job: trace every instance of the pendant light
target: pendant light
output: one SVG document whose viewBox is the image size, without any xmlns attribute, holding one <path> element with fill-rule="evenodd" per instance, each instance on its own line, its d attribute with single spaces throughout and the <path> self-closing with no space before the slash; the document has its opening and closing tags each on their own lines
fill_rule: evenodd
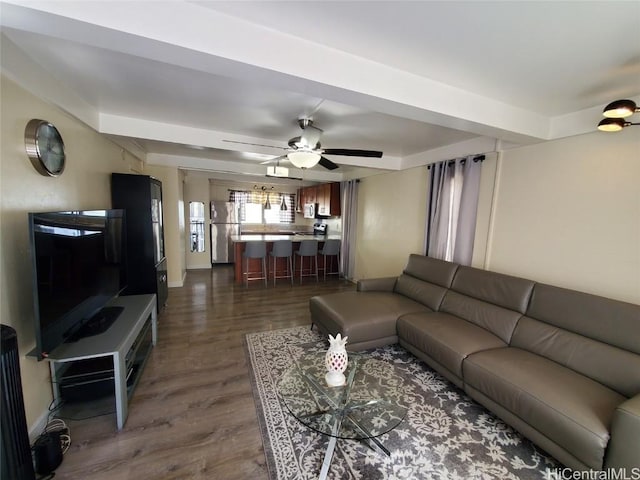
<svg viewBox="0 0 640 480">
<path fill-rule="evenodd" d="M 603 114 L 606 118 L 600 121 L 597 128 L 601 131 L 608 132 L 616 132 L 620 131 L 624 128 L 633 125 L 640 125 L 640 123 L 634 123 L 625 121 L 624 118 L 629 117 L 640 110 L 634 101 L 624 99 L 626 100 L 617 100 L 607 105 L 603 110 Z"/>
<path fill-rule="evenodd" d="M 281 194 L 281 199 L 280 210 L 282 211 L 286 211 L 287 209 L 287 207 L 285 201 L 285 194 Z"/>
<path fill-rule="evenodd" d="M 267 193 L 265 205 L 264 203 L 264 209 L 269 210 L 271 209 L 270 198 L 270 193 Z"/>
<path fill-rule="evenodd" d="M 640 110 L 637 106 L 634 101 L 630 100 L 622 99 L 624 100 L 617 100 L 607 105 L 603 111 L 603 115 L 608 118 L 625 118 L 632 115 Z"/>
</svg>

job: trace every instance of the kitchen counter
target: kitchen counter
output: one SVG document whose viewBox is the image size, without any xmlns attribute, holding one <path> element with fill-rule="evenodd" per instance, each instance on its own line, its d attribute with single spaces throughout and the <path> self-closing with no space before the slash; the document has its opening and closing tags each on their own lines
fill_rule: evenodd
<svg viewBox="0 0 640 480">
<path fill-rule="evenodd" d="M 320 242 L 331 239 L 336 239 L 341 240 L 341 235 L 324 235 L 302 234 L 243 234 L 239 235 L 234 235 L 230 236 L 230 240 L 235 243 L 242 242 L 264 240 L 262 241 L 272 242 L 280 240 L 290 240 L 295 243 L 298 243 L 303 240 L 317 240 Z"/>
<path fill-rule="evenodd" d="M 247 242 L 260 241 L 265 241 L 267 245 L 267 269 L 270 280 L 273 274 L 273 260 L 269 257 L 269 253 L 272 249 L 274 242 L 281 240 L 291 240 L 293 243 L 293 248 L 294 252 L 299 249 L 300 242 L 304 240 L 318 240 L 318 250 L 321 250 L 326 240 L 341 240 L 342 236 L 338 234 L 330 235 L 296 234 L 242 234 L 229 236 L 234 245 L 235 257 L 235 279 L 237 283 L 243 283 L 243 253 Z M 278 276 L 282 275 L 286 272 L 287 265 L 284 258 L 278 258 L 275 266 Z M 255 274 L 261 270 L 261 262 L 256 259 L 249 259 L 249 263 L 248 267 L 251 274 Z M 327 264 L 327 272 L 334 272 L 338 270 L 337 259 L 333 256 Z M 323 261 L 318 261 L 318 268 L 321 273 L 324 266 Z"/>
</svg>

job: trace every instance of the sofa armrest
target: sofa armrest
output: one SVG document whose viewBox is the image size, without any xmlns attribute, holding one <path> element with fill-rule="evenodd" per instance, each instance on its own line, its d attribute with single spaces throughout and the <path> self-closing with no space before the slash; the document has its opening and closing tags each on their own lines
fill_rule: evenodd
<svg viewBox="0 0 640 480">
<path fill-rule="evenodd" d="M 357 284 L 356 290 L 364 292 L 367 291 L 382 291 L 393 292 L 397 278 L 398 277 L 382 277 L 384 278 L 379 278 L 363 279 L 358 281 Z"/>
<path fill-rule="evenodd" d="M 640 394 L 638 394 L 617 407 L 613 415 L 611 427 L 611 437 L 608 445 L 605 464 L 607 468 L 626 468 L 628 473 L 633 468 L 640 468 Z"/>
</svg>

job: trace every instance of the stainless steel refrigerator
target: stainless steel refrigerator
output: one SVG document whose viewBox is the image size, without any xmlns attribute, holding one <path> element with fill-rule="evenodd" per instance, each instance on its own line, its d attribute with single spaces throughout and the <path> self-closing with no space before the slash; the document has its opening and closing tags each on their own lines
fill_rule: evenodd
<svg viewBox="0 0 640 480">
<path fill-rule="evenodd" d="M 211 205 L 211 258 L 212 264 L 223 263 L 234 263 L 234 247 L 231 236 L 240 234 L 239 212 L 236 204 L 231 202 L 213 201 Z"/>
</svg>

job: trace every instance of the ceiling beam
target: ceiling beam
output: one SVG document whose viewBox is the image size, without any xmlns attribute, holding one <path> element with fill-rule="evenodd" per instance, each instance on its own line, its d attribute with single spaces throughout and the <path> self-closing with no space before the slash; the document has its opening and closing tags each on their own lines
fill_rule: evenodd
<svg viewBox="0 0 640 480">
<path fill-rule="evenodd" d="M 380 112 L 515 142 L 527 143 L 549 138 L 550 119 L 544 116 L 342 51 L 274 30 L 188 2 L 154 2 L 152 9 L 146 2 L 30 2 L 28 8 L 10 0 L 3 4 L 2 23 L 7 26 L 74 41 L 184 67 L 312 95 Z"/>
</svg>

